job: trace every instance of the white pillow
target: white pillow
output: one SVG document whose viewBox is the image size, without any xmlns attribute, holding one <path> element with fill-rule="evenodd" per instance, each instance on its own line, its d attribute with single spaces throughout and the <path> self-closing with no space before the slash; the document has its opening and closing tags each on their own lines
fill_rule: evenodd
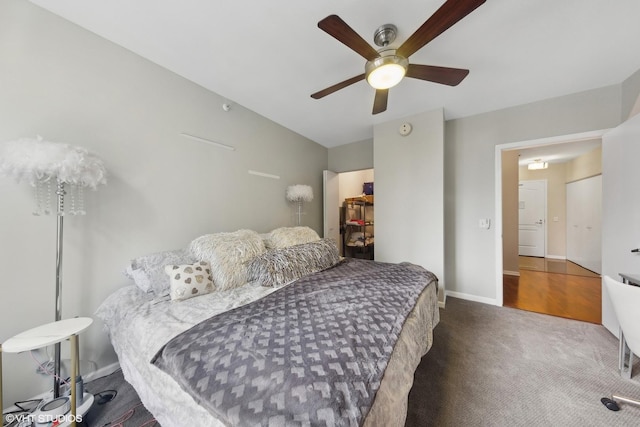
<svg viewBox="0 0 640 427">
<path fill-rule="evenodd" d="M 200 261 L 193 264 L 173 265 L 167 265 L 164 270 L 169 275 L 170 281 L 170 295 L 172 300 L 177 301 L 183 300 L 213 292 L 215 288 L 212 280 L 210 264 L 204 261 Z"/>
<path fill-rule="evenodd" d="M 198 259 L 209 262 L 212 272 L 213 280 L 218 290 L 226 290 L 241 286 L 247 282 L 246 263 L 253 258 L 265 251 L 265 246 L 259 234 L 251 230 L 240 230 L 233 232 L 225 232 L 201 236 L 192 241 L 189 248 L 192 255 Z"/>
<path fill-rule="evenodd" d="M 296 227 L 283 227 L 272 230 L 265 239 L 265 245 L 267 249 L 278 249 L 300 244 L 307 243 L 320 240 L 320 238 L 316 231 L 306 226 L 298 226 Z"/>
<path fill-rule="evenodd" d="M 145 292 L 153 292 L 160 295 L 168 291 L 170 286 L 170 281 L 164 270 L 165 266 L 171 264 L 175 265 L 192 263 L 197 261 L 186 249 L 179 249 L 178 250 L 164 251 L 141 256 L 131 260 L 124 273 L 128 278 L 132 279 L 139 289 Z"/>
</svg>

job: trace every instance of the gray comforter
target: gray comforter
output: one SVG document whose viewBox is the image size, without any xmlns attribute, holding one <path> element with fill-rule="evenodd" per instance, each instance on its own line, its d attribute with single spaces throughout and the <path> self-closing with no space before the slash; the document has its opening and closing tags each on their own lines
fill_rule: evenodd
<svg viewBox="0 0 640 427">
<path fill-rule="evenodd" d="M 208 319 L 179 335 L 166 344 L 154 358 L 153 363 L 171 376 L 202 406 L 229 425 L 265 426 L 304 425 L 360 425 L 370 409 L 392 352 L 406 318 L 426 286 L 437 280 L 433 274 L 418 266 L 406 263 L 390 264 L 359 260 L 346 260 L 333 268 L 310 275 L 260 300 Z"/>
</svg>

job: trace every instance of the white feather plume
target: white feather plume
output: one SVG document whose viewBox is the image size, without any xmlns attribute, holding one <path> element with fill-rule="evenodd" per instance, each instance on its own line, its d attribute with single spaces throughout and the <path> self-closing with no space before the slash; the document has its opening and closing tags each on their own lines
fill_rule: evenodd
<svg viewBox="0 0 640 427">
<path fill-rule="evenodd" d="M 99 184 L 106 184 L 106 170 L 103 163 L 100 159 L 83 148 L 61 143 L 56 143 L 44 140 L 39 136 L 35 138 L 23 138 L 13 141 L 0 143 L 0 174 L 18 180 L 16 181 L 27 180 L 32 186 L 38 181 L 44 181 L 52 179 L 69 184 L 95 189 Z"/>
<path fill-rule="evenodd" d="M 292 185 L 287 188 L 286 195 L 287 201 L 297 202 L 302 201 L 309 202 L 313 200 L 313 191 L 311 186 L 307 185 Z"/>
</svg>

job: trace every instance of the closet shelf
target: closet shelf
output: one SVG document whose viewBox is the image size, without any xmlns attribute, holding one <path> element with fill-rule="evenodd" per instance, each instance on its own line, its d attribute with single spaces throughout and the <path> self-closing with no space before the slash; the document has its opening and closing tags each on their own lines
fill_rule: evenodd
<svg viewBox="0 0 640 427">
<path fill-rule="evenodd" d="M 341 221 L 342 245 L 344 257 L 360 258 L 374 260 L 374 220 L 373 215 L 374 199 L 374 195 L 363 195 L 355 197 L 346 198 L 343 203 Z"/>
</svg>

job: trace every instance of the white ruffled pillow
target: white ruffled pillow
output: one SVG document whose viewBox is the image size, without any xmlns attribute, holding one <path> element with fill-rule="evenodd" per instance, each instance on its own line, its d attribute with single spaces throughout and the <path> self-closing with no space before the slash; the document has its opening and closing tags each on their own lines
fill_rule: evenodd
<svg viewBox="0 0 640 427">
<path fill-rule="evenodd" d="M 226 290 L 241 286 L 247 282 L 247 272 L 246 263 L 258 255 L 262 254 L 265 250 L 264 242 L 257 232 L 250 230 L 240 230 L 233 232 L 223 232 L 201 236 L 192 241 L 189 247 L 190 252 L 195 258 L 208 262 L 211 267 L 213 280 L 217 290 Z"/>
<path fill-rule="evenodd" d="M 300 244 L 307 243 L 320 240 L 320 238 L 316 231 L 306 226 L 298 226 L 296 227 L 283 227 L 275 229 L 268 233 L 264 241 L 267 249 L 278 249 Z"/>
</svg>

